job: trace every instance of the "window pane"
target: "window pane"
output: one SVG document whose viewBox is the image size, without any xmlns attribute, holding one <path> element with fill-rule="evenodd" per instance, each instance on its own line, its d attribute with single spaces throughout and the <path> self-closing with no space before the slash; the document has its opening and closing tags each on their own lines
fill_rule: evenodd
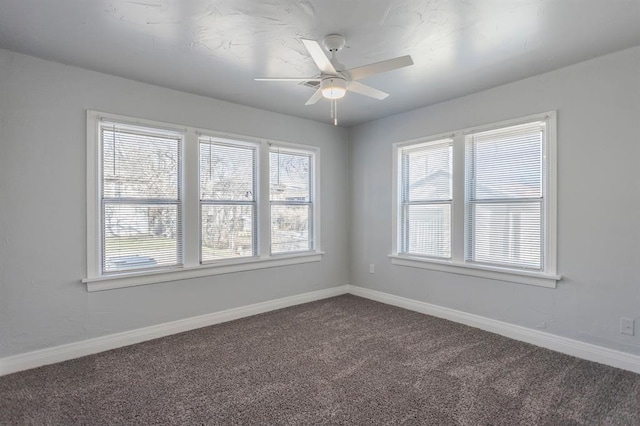
<svg viewBox="0 0 640 426">
<path fill-rule="evenodd" d="M 106 127 L 102 128 L 102 137 L 103 159 L 102 165 L 103 181 L 103 198 L 110 198 L 178 199 L 178 193 L 180 137 L 170 135 L 166 136 L 150 134 L 145 134 L 143 129 L 139 132 Z"/>
<path fill-rule="evenodd" d="M 178 209 L 176 205 L 166 204 L 109 204 L 104 205 L 103 271 L 108 272 L 176 265 L 180 263 L 178 254 L 180 241 L 177 230 Z"/>
<path fill-rule="evenodd" d="M 311 205 L 271 205 L 271 249 L 272 253 L 277 253 L 299 251 L 312 250 L 311 229 L 309 228 Z"/>
<path fill-rule="evenodd" d="M 543 222 L 543 179 L 544 123 L 533 122 L 526 124 L 477 133 L 467 136 L 467 183 L 469 205 L 467 212 L 468 216 L 467 255 L 468 260 L 484 263 L 539 270 L 543 268 L 543 240 L 542 236 Z M 493 200 L 489 203 L 482 200 Z"/>
<path fill-rule="evenodd" d="M 224 145 L 200 142 L 200 196 L 202 200 L 230 200 L 251 201 L 255 199 L 254 189 L 255 157 L 256 150 L 252 147 Z"/>
<path fill-rule="evenodd" d="M 450 258 L 450 228 L 451 224 L 450 211 L 450 204 L 432 204 L 428 205 L 407 205 L 405 214 L 406 220 L 404 225 L 406 228 L 406 252 L 413 254 L 444 258 Z"/>
<path fill-rule="evenodd" d="M 403 205 L 401 211 L 402 235 L 401 252 L 433 257 L 450 258 L 451 219 L 452 175 L 452 139 L 447 139 L 423 145 L 403 148 L 401 160 L 401 192 Z"/>
<path fill-rule="evenodd" d="M 470 153 L 472 157 L 470 166 L 472 174 L 471 185 L 471 198 L 476 200 L 489 199 L 522 198 L 538 198 L 542 196 L 542 153 L 543 143 L 542 132 L 540 122 L 526 125 L 511 127 L 495 131 L 479 133 L 471 136 Z"/>
<path fill-rule="evenodd" d="M 180 149 L 182 136 L 173 132 L 144 127 L 128 126 L 112 123 L 103 123 L 100 128 L 101 133 L 102 211 L 102 272 L 106 273 L 180 265 L 182 260 L 180 213 Z"/>
<path fill-rule="evenodd" d="M 270 151 L 270 197 L 271 201 L 281 200 L 292 201 L 310 201 L 311 154 L 292 153 L 281 150 L 280 151 Z"/>
<path fill-rule="evenodd" d="M 486 204 L 476 203 L 471 205 L 472 215 L 474 222 L 472 238 L 472 245 L 473 261 L 480 262 L 520 266 L 525 268 L 540 269 L 542 264 L 541 253 L 541 201 L 521 203 L 496 203 Z"/>
<path fill-rule="evenodd" d="M 444 143 L 437 144 L 406 151 L 403 155 L 403 162 L 406 194 L 403 198 L 407 201 L 450 200 L 451 198 L 452 167 L 451 154 L 451 144 L 449 140 Z"/>
<path fill-rule="evenodd" d="M 253 256 L 255 251 L 254 225 L 255 215 L 255 205 L 229 205 L 203 205 L 201 214 L 202 225 L 201 260 L 204 262 L 218 259 L 248 256 Z"/>
</svg>

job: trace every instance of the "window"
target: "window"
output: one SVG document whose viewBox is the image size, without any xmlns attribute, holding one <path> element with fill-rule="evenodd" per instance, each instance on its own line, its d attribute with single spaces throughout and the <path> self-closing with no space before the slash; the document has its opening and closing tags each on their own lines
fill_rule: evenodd
<svg viewBox="0 0 640 426">
<path fill-rule="evenodd" d="M 87 206 L 88 277 L 84 281 L 90 291 L 167 281 L 321 260 L 317 192 L 318 149 L 302 145 L 240 136 L 89 111 L 87 150 L 88 167 Z"/>
<path fill-rule="evenodd" d="M 450 229 L 451 225 L 452 179 L 452 139 L 446 139 L 433 142 L 406 147 L 401 150 L 401 236 L 401 252 L 440 258 L 450 258 Z"/>
<path fill-rule="evenodd" d="M 544 186 L 543 159 L 546 122 L 535 122 L 466 135 L 466 160 L 465 164 L 467 215 L 467 229 L 466 260 L 475 262 L 534 270 L 542 270 L 544 266 Z"/>
<path fill-rule="evenodd" d="M 556 245 L 556 207 L 555 111 L 544 114 L 476 128 L 457 131 L 448 136 L 395 144 L 395 219 L 392 264 L 417 267 L 555 288 L 557 279 L 555 261 Z"/>
<path fill-rule="evenodd" d="M 103 121 L 100 125 L 101 151 L 101 230 L 102 250 L 101 261 L 102 271 L 106 273 L 171 266 L 182 265 L 181 235 L 182 229 L 180 212 L 181 208 L 180 156 L 182 141 L 182 135 L 171 132 Z"/>
<path fill-rule="evenodd" d="M 277 254 L 290 252 L 307 251 L 313 249 L 313 227 L 312 176 L 313 154 L 308 152 L 287 150 L 286 148 L 275 147 L 270 150 L 270 205 L 271 227 L 271 253 Z"/>
<path fill-rule="evenodd" d="M 256 147 L 222 142 L 205 137 L 200 139 L 200 191 L 201 243 L 200 254 L 202 262 L 220 259 L 256 255 L 257 243 L 256 223 L 257 215 L 256 182 Z"/>
</svg>

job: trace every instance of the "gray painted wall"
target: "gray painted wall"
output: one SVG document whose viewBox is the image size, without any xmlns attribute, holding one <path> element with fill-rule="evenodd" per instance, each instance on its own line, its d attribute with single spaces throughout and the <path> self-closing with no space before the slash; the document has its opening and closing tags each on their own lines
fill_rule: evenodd
<svg viewBox="0 0 640 426">
<path fill-rule="evenodd" d="M 302 293 L 346 284 L 348 280 L 347 246 L 348 184 L 347 130 L 324 124 L 174 91 L 0 50 L 0 358 L 30 351 Z M 91 293 L 79 281 L 86 276 L 86 109 L 90 109 L 222 131 L 313 145 L 321 147 L 322 247 L 326 254 L 321 262 Z"/>
<path fill-rule="evenodd" d="M 640 353 L 640 46 L 566 68 L 458 99 L 358 126 L 350 131 L 352 186 L 350 279 L 352 284 L 495 319 L 635 354 Z M 550 289 L 392 265 L 387 256 L 391 250 L 391 165 L 392 143 L 541 112 L 558 110 L 558 271 L 564 278 L 555 289 Z M 636 319 L 636 336 L 626 336 L 619 333 L 620 316 Z M 369 263 L 375 263 L 375 274 L 369 274 Z"/>
<path fill-rule="evenodd" d="M 623 316 L 640 320 L 640 166 L 640 47 L 483 92 L 345 130 L 327 125 L 156 87 L 0 50 L 0 358 L 21 353 L 334 286 L 353 284 L 472 313 L 640 355 L 639 323 L 635 337 L 619 335 L 619 318 Z M 79 282 L 86 274 L 86 219 L 85 208 L 86 108 L 230 132 L 321 146 L 322 245 L 326 253 L 322 262 L 91 293 Z M 387 256 L 391 248 L 391 146 L 394 142 L 553 109 L 558 110 L 559 206 L 559 271 L 564 277 L 556 290 L 391 265 Z M 368 274 L 370 262 L 376 265 L 376 274 Z"/>
</svg>

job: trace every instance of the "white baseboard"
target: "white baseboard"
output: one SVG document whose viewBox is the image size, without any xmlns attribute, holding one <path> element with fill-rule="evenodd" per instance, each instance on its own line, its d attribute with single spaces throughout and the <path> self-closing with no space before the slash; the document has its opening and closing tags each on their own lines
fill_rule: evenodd
<svg viewBox="0 0 640 426">
<path fill-rule="evenodd" d="M 640 374 L 640 356 L 619 351 L 571 339 L 489 318 L 390 294 L 348 284 L 348 293 L 387 304 L 449 320 L 505 336 L 517 340 L 529 343 L 580 358 L 635 372 Z"/>
<path fill-rule="evenodd" d="M 86 340 L 7 357 L 0 359 L 0 376 L 41 366 L 64 361 L 203 327 L 309 302 L 349 293 L 354 295 L 460 323 L 570 355 L 638 373 L 640 373 L 640 356 L 626 353 L 520 326 L 456 310 L 360 287 L 351 285 L 344 285 L 222 311 Z"/>
<path fill-rule="evenodd" d="M 0 376 L 41 366 L 64 361 L 154 339 L 203 327 L 309 302 L 346 294 L 348 286 L 344 285 L 250 305 L 217 312 L 128 331 L 30 352 L 7 357 L 0 359 Z"/>
</svg>

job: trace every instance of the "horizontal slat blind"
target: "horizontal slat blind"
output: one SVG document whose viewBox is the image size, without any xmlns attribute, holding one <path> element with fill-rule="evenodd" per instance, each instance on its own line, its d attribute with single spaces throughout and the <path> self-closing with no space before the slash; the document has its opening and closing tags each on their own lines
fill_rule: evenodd
<svg viewBox="0 0 640 426">
<path fill-rule="evenodd" d="M 256 150 L 255 146 L 222 142 L 206 137 L 201 137 L 199 147 L 200 167 L 199 176 L 201 219 L 201 262 L 256 255 L 257 249 L 256 217 L 257 213 L 256 194 Z"/>
<path fill-rule="evenodd" d="M 451 211 L 452 189 L 452 140 L 447 139 L 419 146 L 402 149 L 401 154 L 401 236 L 401 251 L 406 253 L 439 258 L 451 258 Z"/>
<path fill-rule="evenodd" d="M 270 189 L 271 233 L 271 254 L 313 250 L 313 194 L 312 190 L 313 164 L 313 155 L 309 153 L 288 151 L 284 148 L 275 147 L 270 150 Z"/>
<path fill-rule="evenodd" d="M 544 169 L 543 162 L 545 123 L 539 121 L 516 126 L 471 134 L 466 137 L 467 150 L 466 155 L 467 231 L 466 253 L 468 261 L 536 270 L 543 270 L 544 254 Z"/>
<path fill-rule="evenodd" d="M 182 259 L 180 172 L 182 135 L 178 133 L 142 127 L 103 122 L 100 126 L 101 156 L 101 192 L 102 272 L 107 273 L 181 265 Z"/>
</svg>

